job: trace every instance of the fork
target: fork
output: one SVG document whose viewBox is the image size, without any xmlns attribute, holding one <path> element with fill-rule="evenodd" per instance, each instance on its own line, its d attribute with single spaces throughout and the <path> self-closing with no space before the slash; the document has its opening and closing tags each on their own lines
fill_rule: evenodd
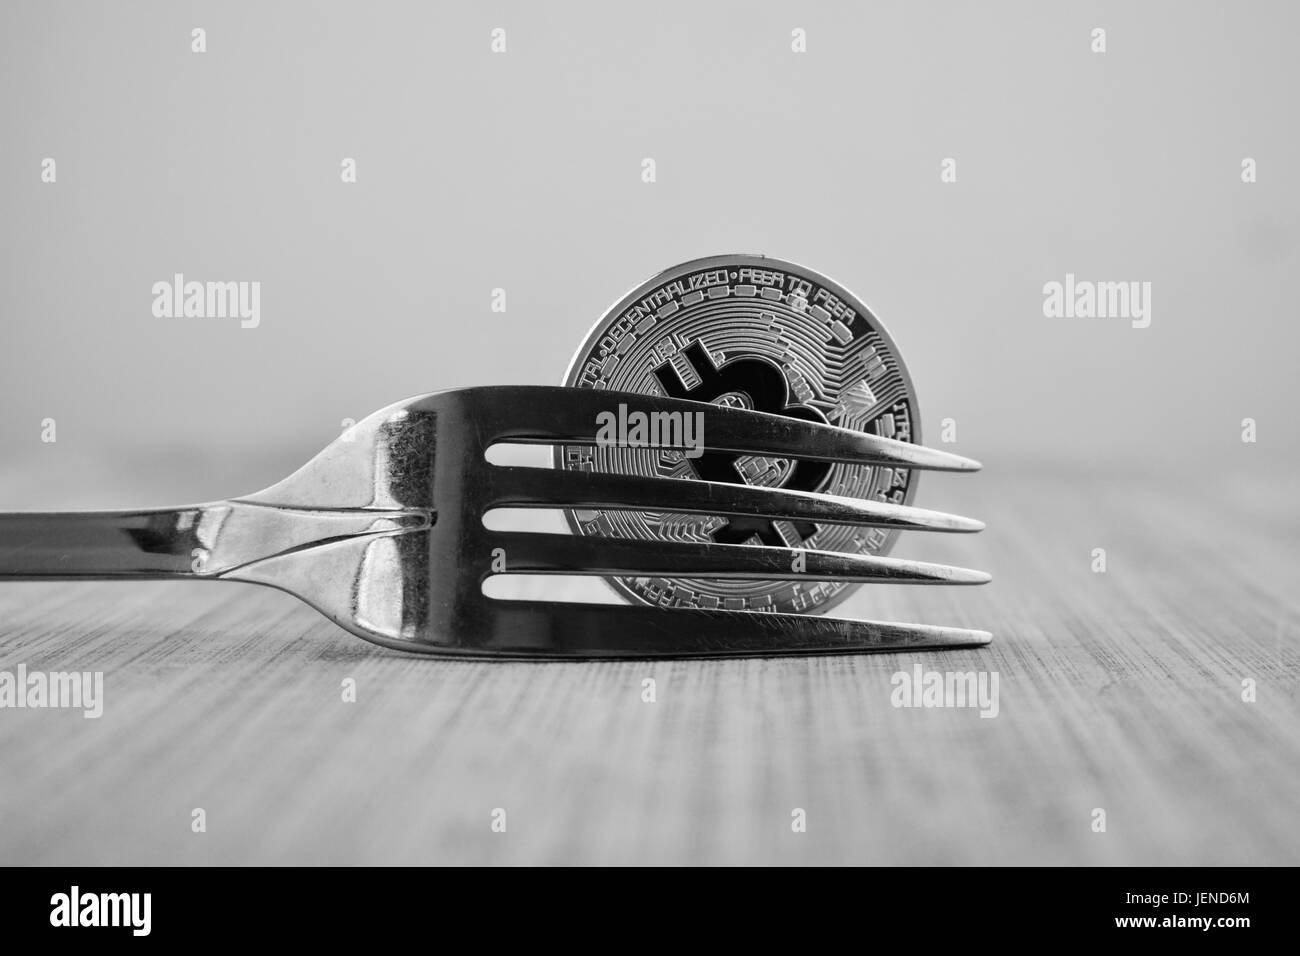
<svg viewBox="0 0 1300 956">
<path fill-rule="evenodd" d="M 384 408 L 357 423 L 291 476 L 254 495 L 187 507 L 80 513 L 0 513 L 0 580 L 121 579 L 210 579 L 267 585 L 294 595 L 355 635 L 391 649 L 449 656 L 532 658 L 625 658 L 754 656 L 894 650 L 981 645 L 992 639 L 988 631 L 753 611 L 508 600 L 485 596 L 482 582 L 494 573 L 960 584 L 986 583 L 984 572 L 895 558 L 753 545 L 635 540 L 487 529 L 482 516 L 494 508 L 605 509 L 760 517 L 894 529 L 971 533 L 984 527 L 973 519 L 890 503 L 793 490 L 679 479 L 490 464 L 486 450 L 496 443 L 597 444 L 597 417 L 622 403 L 631 411 L 703 414 L 702 446 L 711 451 L 914 469 L 974 471 L 980 464 L 957 455 L 837 427 L 733 407 L 614 391 L 538 386 L 461 388 L 419 396 Z"/>
</svg>

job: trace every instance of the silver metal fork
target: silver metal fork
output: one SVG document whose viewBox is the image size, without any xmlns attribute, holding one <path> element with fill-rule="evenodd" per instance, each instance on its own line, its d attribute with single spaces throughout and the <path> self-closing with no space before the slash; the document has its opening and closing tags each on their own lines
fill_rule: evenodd
<svg viewBox="0 0 1300 956">
<path fill-rule="evenodd" d="M 583 508 L 751 516 L 897 529 L 961 532 L 980 531 L 979 521 L 912 507 L 777 488 L 491 464 L 485 454 L 493 443 L 596 444 L 598 416 L 621 403 L 631 411 L 703 414 L 702 446 L 711 451 L 951 471 L 976 471 L 978 463 L 956 455 L 822 424 L 731 407 L 612 391 L 548 387 L 482 387 L 438 392 L 397 403 L 368 416 L 284 481 L 245 497 L 187 507 L 114 512 L 0 514 L 0 579 L 208 579 L 265 584 L 295 595 L 353 634 L 389 648 L 438 655 L 533 658 L 619 658 L 752 656 L 875 651 L 987 644 L 988 631 L 774 613 L 494 599 L 482 593 L 483 581 L 493 573 L 958 584 L 985 583 L 983 572 L 893 558 L 813 551 L 746 545 L 646 541 L 487 529 L 482 516 L 493 508 Z"/>
</svg>

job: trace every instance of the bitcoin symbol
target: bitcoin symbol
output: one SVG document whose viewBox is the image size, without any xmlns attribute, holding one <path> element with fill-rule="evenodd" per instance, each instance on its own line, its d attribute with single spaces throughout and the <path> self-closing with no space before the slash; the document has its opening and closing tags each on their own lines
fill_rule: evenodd
<svg viewBox="0 0 1300 956">
<path fill-rule="evenodd" d="M 797 418 L 904 441 L 920 442 L 914 391 L 894 344 L 868 307 L 828 278 L 804 267 L 765 257 L 730 254 L 675 266 L 631 291 L 607 311 L 575 355 L 564 382 L 574 387 L 657 394 Z M 915 494 L 916 471 L 707 451 L 698 459 L 652 449 L 566 445 L 555 448 L 558 468 L 781 488 L 908 504 Z M 566 510 L 573 533 L 650 541 L 662 540 L 748 544 L 873 555 L 888 554 L 898 533 L 885 529 L 775 519 L 607 509 Z M 654 605 L 804 613 L 821 611 L 845 597 L 853 585 L 802 580 L 690 579 L 666 577 L 608 578 L 613 588 L 634 600 Z"/>
<path fill-rule="evenodd" d="M 755 410 L 827 424 L 825 416 L 814 407 L 791 402 L 786 378 L 778 368 L 762 358 L 737 358 L 717 366 L 700 341 L 695 340 L 682 353 L 700 381 L 689 389 L 670 361 L 652 371 L 667 396 L 711 403 L 738 404 Z M 794 522 L 793 526 L 800 537 L 798 542 L 785 541 L 771 519 L 732 517 L 712 534 L 718 543 L 741 544 L 756 536 L 765 544 L 773 546 L 800 546 L 817 531 L 817 525 L 806 522 Z M 714 482 L 745 483 L 745 474 L 739 464 L 743 457 L 725 452 L 706 452 L 691 465 L 699 478 Z M 819 487 L 831 470 L 828 462 L 797 460 L 776 486 L 811 491 Z"/>
</svg>

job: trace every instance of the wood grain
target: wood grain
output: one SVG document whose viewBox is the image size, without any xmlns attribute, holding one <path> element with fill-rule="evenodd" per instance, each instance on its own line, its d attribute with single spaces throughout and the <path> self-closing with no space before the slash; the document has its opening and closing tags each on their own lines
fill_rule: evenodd
<svg viewBox="0 0 1300 956">
<path fill-rule="evenodd" d="M 996 578 L 986 589 L 864 588 L 837 614 L 986 627 L 997 635 L 989 649 L 924 654 L 667 663 L 517 664 L 421 660 L 372 647 L 338 630 L 287 595 L 235 584 L 0 584 L 0 669 L 103 670 L 106 704 L 100 720 L 61 710 L 0 710 L 0 862 L 8 864 L 593 864 L 859 863 L 864 864 L 1294 864 L 1300 861 L 1300 708 L 1295 550 L 1300 514 L 1290 479 L 1179 476 L 1178 480 L 992 468 L 977 478 L 926 478 L 918 504 L 985 518 L 990 528 L 978 537 L 909 536 L 896 554 L 990 569 Z M 974 710 L 893 708 L 890 675 L 919 661 L 926 670 L 999 672 L 1000 715 L 982 720 Z M 807 833 L 791 832 L 791 809 L 807 811 Z M 1090 570 L 1094 547 L 1107 549 L 1107 573 Z M 191 810 L 206 810 L 207 833 L 191 833 Z M 507 832 L 491 832 L 493 808 L 507 810 Z M 641 702 L 644 677 L 657 680 L 657 702 Z M 357 681 L 358 702 L 342 703 L 340 683 Z M 1107 810 L 1107 832 L 1092 832 L 1093 808 Z M 1257 702 L 1242 702 L 1242 680 L 1257 681 Z"/>
</svg>

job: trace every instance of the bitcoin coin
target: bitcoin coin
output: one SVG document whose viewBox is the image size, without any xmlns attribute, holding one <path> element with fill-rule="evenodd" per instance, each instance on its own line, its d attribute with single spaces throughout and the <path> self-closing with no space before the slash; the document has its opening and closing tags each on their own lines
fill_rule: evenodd
<svg viewBox="0 0 1300 956">
<path fill-rule="evenodd" d="M 567 386 L 625 391 L 730 405 L 821 422 L 909 442 L 920 443 L 916 396 L 899 352 L 878 319 L 850 292 L 817 272 L 789 262 L 754 255 L 728 255 L 695 260 L 668 269 L 633 290 L 606 312 L 577 351 L 564 379 Z M 791 488 L 907 505 L 916 493 L 917 473 L 910 469 L 781 459 L 710 452 L 691 458 L 679 451 L 603 444 L 558 446 L 556 467 Z M 883 555 L 891 549 L 898 531 L 782 520 L 609 510 L 571 510 L 565 514 L 574 533 L 637 539 L 759 545 Z M 819 612 L 844 599 L 855 585 L 827 582 L 713 580 L 627 577 L 608 579 L 616 589 L 633 600 L 654 605 L 760 611 Z"/>
</svg>

